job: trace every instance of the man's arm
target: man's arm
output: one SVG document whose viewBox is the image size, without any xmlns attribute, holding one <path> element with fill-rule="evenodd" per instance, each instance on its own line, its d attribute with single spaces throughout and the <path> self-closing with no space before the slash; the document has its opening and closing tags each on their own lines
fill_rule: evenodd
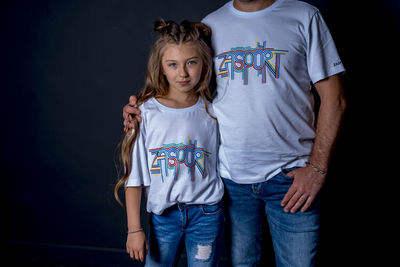
<svg viewBox="0 0 400 267">
<path fill-rule="evenodd" d="M 309 162 L 321 170 L 328 170 L 329 161 L 340 129 L 343 115 L 346 107 L 346 102 L 342 83 L 339 75 L 334 75 L 315 83 L 315 87 L 320 97 L 321 101 L 316 129 L 316 135 L 312 152 L 310 157 Z M 306 211 L 310 206 L 319 192 L 323 185 L 325 180 L 325 175 L 317 172 L 310 166 L 296 169 L 286 174 L 290 177 L 294 178 L 294 182 L 283 199 L 281 204 L 286 212 L 296 212 L 301 208 L 302 212 Z"/>
<path fill-rule="evenodd" d="M 136 107 L 137 102 L 137 98 L 135 95 L 131 95 L 129 99 L 129 103 L 123 107 L 123 112 L 124 124 L 123 122 L 124 128 L 124 132 L 128 133 L 129 132 L 134 128 L 133 117 L 134 115 L 140 124 L 142 118 L 140 117 L 141 112 L 140 109 Z"/>
</svg>

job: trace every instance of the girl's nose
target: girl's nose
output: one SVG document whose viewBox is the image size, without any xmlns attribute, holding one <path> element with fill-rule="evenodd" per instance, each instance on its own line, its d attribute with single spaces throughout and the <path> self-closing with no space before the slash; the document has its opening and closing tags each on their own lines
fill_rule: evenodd
<svg viewBox="0 0 400 267">
<path fill-rule="evenodd" d="M 183 68 L 180 68 L 179 76 L 182 77 L 187 77 L 188 75 L 188 73 L 185 67 L 181 67 Z"/>
</svg>

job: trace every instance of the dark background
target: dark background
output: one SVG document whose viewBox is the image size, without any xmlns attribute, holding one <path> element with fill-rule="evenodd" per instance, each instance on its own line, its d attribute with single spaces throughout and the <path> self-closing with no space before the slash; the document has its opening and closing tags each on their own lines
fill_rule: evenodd
<svg viewBox="0 0 400 267">
<path fill-rule="evenodd" d="M 124 266 L 135 265 L 124 252 L 126 224 L 125 212 L 113 198 L 113 187 L 118 177 L 115 166 L 116 148 L 122 135 L 122 107 L 143 84 L 148 53 L 154 38 L 152 27 L 154 20 L 160 17 L 178 22 L 184 19 L 199 20 L 227 1 L 156 0 L 148 1 L 108 0 L 35 0 L 1 1 L 0 22 L 1 79 L 0 114 L 1 122 L 0 151 L 2 219 L 1 234 L 7 249 L 3 251 L 9 266 Z M 347 71 L 344 82 L 349 104 L 343 127 L 332 162 L 328 180 L 322 194 L 321 239 L 318 266 L 360 266 L 378 259 L 381 267 L 390 254 L 383 246 L 389 242 L 379 237 L 394 238 L 383 233 L 382 221 L 388 220 L 384 207 L 391 201 L 389 191 L 393 184 L 395 166 L 389 160 L 389 154 L 397 150 L 391 139 L 396 135 L 398 120 L 395 112 L 396 108 L 398 65 L 400 6 L 398 1 L 366 1 L 314 0 L 309 2 L 320 9 L 331 31 Z M 265 233 L 263 265 L 274 264 L 268 233 Z"/>
</svg>

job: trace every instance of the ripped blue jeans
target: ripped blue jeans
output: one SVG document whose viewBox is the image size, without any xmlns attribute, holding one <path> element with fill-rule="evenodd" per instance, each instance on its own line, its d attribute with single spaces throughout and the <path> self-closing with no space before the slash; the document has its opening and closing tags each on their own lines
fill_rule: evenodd
<svg viewBox="0 0 400 267">
<path fill-rule="evenodd" d="M 187 256 L 187 266 L 191 267 L 210 266 L 217 266 L 219 260 L 223 239 L 223 235 L 225 220 L 222 202 L 212 205 L 192 205 L 178 204 L 166 210 L 160 215 L 152 214 L 151 219 L 149 235 L 149 252 L 146 258 L 146 266 L 175 266 L 178 261 L 184 245 L 185 245 Z"/>
</svg>

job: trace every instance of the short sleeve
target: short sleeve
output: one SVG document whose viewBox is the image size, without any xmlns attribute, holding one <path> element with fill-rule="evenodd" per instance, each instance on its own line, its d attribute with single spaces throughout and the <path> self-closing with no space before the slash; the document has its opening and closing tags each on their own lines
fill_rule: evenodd
<svg viewBox="0 0 400 267">
<path fill-rule="evenodd" d="M 311 19 L 308 34 L 307 62 L 308 70 L 311 80 L 314 83 L 333 75 L 345 72 L 345 70 L 338 53 L 333 39 L 325 22 L 320 13 L 317 11 Z"/>
<path fill-rule="evenodd" d="M 141 123 L 140 130 L 135 141 L 132 153 L 132 166 L 131 171 L 125 187 L 144 186 L 149 186 L 151 181 L 149 169 L 148 164 L 148 154 L 145 140 L 146 136 L 145 131 L 145 122 L 144 119 Z"/>
</svg>

